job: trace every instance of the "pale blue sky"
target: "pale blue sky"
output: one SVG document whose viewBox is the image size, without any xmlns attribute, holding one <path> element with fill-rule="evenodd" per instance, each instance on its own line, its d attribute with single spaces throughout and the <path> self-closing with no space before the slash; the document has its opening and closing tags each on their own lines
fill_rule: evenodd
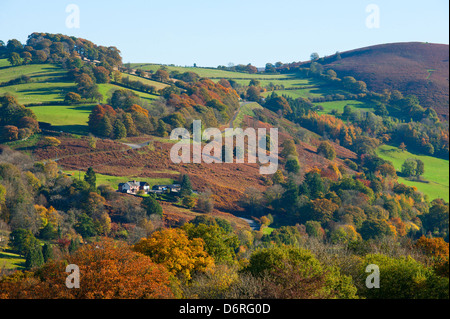
<svg viewBox="0 0 450 319">
<path fill-rule="evenodd" d="M 151 0 L 144 1 L 62 0 L 0 0 L 0 40 L 6 41 L 13 38 L 25 42 L 29 34 L 36 32 L 60 33 L 89 39 L 95 43 L 107 46 L 113 45 L 121 50 L 124 62 L 144 62 L 186 65 L 213 66 L 242 63 L 263 66 L 268 62 L 290 62 L 307 60 L 312 52 L 317 52 L 321 56 L 381 43 L 416 41 L 448 44 L 449 32 L 448 0 L 407 1 L 403 0 L 358 0 L 324 1 L 282 0 L 271 1 L 265 0 Z M 375 3 L 380 9 L 380 27 L 371 29 L 366 27 L 366 6 Z M 68 28 L 65 22 L 68 15 L 65 7 L 70 4 L 77 4 L 80 10 L 80 29 Z"/>
</svg>

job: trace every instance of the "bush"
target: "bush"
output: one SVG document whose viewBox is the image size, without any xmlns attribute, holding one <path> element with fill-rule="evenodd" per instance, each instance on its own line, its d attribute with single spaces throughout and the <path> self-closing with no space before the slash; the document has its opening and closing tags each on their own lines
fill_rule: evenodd
<svg viewBox="0 0 450 319">
<path fill-rule="evenodd" d="M 57 138 L 51 137 L 45 137 L 42 139 L 42 143 L 44 147 L 49 147 L 53 146 L 55 147 L 60 145 L 62 143 Z"/>
<path fill-rule="evenodd" d="M 336 152 L 334 148 L 329 142 L 325 141 L 322 141 L 317 150 L 318 153 L 322 155 L 326 158 L 330 160 L 334 160 L 336 156 Z"/>
</svg>

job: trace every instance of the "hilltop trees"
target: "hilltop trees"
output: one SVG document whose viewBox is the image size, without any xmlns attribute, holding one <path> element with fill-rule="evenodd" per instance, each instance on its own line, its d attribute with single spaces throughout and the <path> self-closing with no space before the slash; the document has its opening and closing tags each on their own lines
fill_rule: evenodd
<svg viewBox="0 0 450 319">
<path fill-rule="evenodd" d="M 92 133 L 99 136 L 110 137 L 116 139 L 121 139 L 130 136 L 135 136 L 140 133 L 138 132 L 147 133 L 153 130 L 153 127 L 148 114 L 148 111 L 137 105 L 133 104 L 127 110 L 119 109 L 114 109 L 109 105 L 98 105 L 94 107 L 89 116 L 88 124 Z"/>
</svg>

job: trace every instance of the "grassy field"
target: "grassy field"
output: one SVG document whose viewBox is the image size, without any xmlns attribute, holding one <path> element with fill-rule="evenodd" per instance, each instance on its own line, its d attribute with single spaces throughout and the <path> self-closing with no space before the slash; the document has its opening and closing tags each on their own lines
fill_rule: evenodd
<svg viewBox="0 0 450 319">
<path fill-rule="evenodd" d="M 52 124 L 56 130 L 60 130 L 66 132 L 76 134 L 88 134 L 88 128 L 87 124 L 89 115 L 95 104 L 91 104 L 89 105 L 47 105 L 32 107 L 30 107 L 37 116 L 38 121 Z"/>
<path fill-rule="evenodd" d="M 41 103 L 59 101 L 63 101 L 66 93 L 76 88 L 75 83 L 67 80 L 65 77 L 67 72 L 61 68 L 50 64 L 34 64 L 0 69 L 0 82 L 6 82 L 24 75 L 29 76 L 32 80 L 32 82 L 22 84 L 0 87 L 0 95 L 7 93 L 14 95 L 20 104 L 37 103 Z"/>
<path fill-rule="evenodd" d="M 392 162 L 397 171 L 400 171 L 402 165 L 406 159 L 411 158 L 419 159 L 423 161 L 425 165 L 425 172 L 423 175 L 423 179 L 429 183 L 415 181 L 411 181 L 405 178 L 399 177 L 399 181 L 409 186 L 415 186 L 420 191 L 429 196 L 430 199 L 441 198 L 447 201 L 449 200 L 449 161 L 429 156 L 412 154 L 406 151 L 404 152 L 394 146 L 383 145 L 378 148 L 377 153 L 381 158 L 388 160 Z"/>
<path fill-rule="evenodd" d="M 55 78 L 60 78 L 66 76 L 67 72 L 63 69 L 57 66 L 49 64 L 32 64 L 26 65 L 6 68 L 1 70 L 0 75 L 0 82 L 6 82 L 13 79 L 17 78 L 23 75 L 27 75 L 34 81 L 41 82 L 49 80 Z"/>
<path fill-rule="evenodd" d="M 319 105 L 323 107 L 323 110 L 322 110 L 317 113 L 322 114 L 331 114 L 332 110 L 336 110 L 340 112 L 338 113 L 343 113 L 345 105 L 349 105 L 350 106 L 352 110 L 356 110 L 373 111 L 373 109 L 371 106 L 364 102 L 355 100 L 342 100 L 340 101 L 332 101 L 326 102 L 314 103 L 315 105 Z"/>
<path fill-rule="evenodd" d="M 166 84 L 148 79 L 137 76 L 124 73 L 122 73 L 122 79 L 128 77 L 130 80 L 135 81 L 139 81 L 143 83 L 148 85 L 155 86 L 157 90 L 163 89 L 168 86 L 170 85 Z"/>
<path fill-rule="evenodd" d="M 155 185 L 165 185 L 172 184 L 175 180 L 168 178 L 153 178 L 130 176 L 115 176 L 107 175 L 96 173 L 96 182 L 97 186 L 100 185 L 108 185 L 114 188 L 114 189 L 118 189 L 118 184 L 121 183 L 134 180 L 143 181 L 147 182 L 151 187 Z M 84 171 L 68 170 L 64 170 L 63 172 L 70 175 L 74 178 L 79 178 L 83 179 L 85 173 Z"/>
<path fill-rule="evenodd" d="M 252 74 L 222 70 L 211 68 L 201 68 L 174 66 L 166 66 L 169 72 L 172 71 L 177 71 L 181 73 L 188 72 L 192 72 L 196 73 L 201 77 L 213 78 L 220 79 L 218 78 L 237 79 L 268 79 L 268 80 L 272 79 L 289 78 L 289 75 L 279 74 Z M 132 63 L 131 66 L 134 69 L 141 69 L 147 71 L 152 71 L 156 72 L 162 66 L 158 64 L 138 63 Z"/>
<path fill-rule="evenodd" d="M 99 91 L 103 96 L 103 103 L 106 103 L 109 97 L 111 97 L 113 91 L 117 90 L 118 89 L 124 89 L 126 88 L 120 86 L 109 83 L 104 83 L 106 84 L 98 84 L 99 90 Z M 139 95 L 141 98 L 149 103 L 159 98 L 159 96 L 154 95 L 141 92 L 137 91 L 131 90 L 132 91 Z"/>
<path fill-rule="evenodd" d="M 24 268 L 25 262 L 25 258 L 24 258 L 17 254 L 10 252 L 6 250 L 7 251 L 0 251 L 0 269 L 15 269 L 19 270 Z"/>
<path fill-rule="evenodd" d="M 0 59 L 0 68 L 2 68 L 9 67 L 10 65 L 10 64 L 7 59 Z"/>
<path fill-rule="evenodd" d="M 16 85 L 3 87 L 0 87 L 0 95 L 3 95 L 5 93 L 9 93 L 15 96 L 19 103 L 23 104 L 36 103 L 41 103 L 59 101 L 64 101 L 65 94 L 70 91 L 76 90 L 75 84 L 68 81 L 55 82 L 36 82 Z"/>
</svg>

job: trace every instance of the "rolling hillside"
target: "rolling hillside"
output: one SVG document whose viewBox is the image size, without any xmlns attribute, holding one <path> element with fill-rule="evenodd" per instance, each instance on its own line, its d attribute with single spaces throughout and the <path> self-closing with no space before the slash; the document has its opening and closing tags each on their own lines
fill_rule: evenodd
<svg viewBox="0 0 450 319">
<path fill-rule="evenodd" d="M 413 94 L 418 97 L 422 106 L 435 108 L 438 114 L 448 120 L 449 112 L 449 46 L 442 44 L 408 42 L 406 43 L 398 43 L 384 44 L 366 47 L 340 53 L 341 59 L 337 59 L 335 55 L 327 57 L 318 62 L 324 65 L 325 69 L 332 69 L 336 71 L 339 77 L 352 76 L 359 80 L 366 82 L 368 89 L 377 92 L 381 92 L 385 89 L 398 90 L 405 94 Z M 302 65 L 310 62 L 300 63 L 291 65 Z M 282 68 L 289 66 L 285 64 Z"/>
</svg>

